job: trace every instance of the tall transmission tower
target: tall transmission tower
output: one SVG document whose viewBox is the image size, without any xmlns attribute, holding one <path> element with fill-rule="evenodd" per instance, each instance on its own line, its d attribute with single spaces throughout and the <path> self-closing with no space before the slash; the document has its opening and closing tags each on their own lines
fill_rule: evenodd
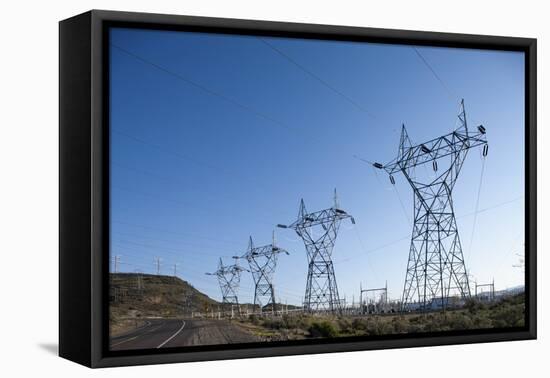
<svg viewBox="0 0 550 378">
<path fill-rule="evenodd" d="M 308 213 L 303 198 L 301 201 L 297 221 L 287 226 L 279 224 L 278 227 L 294 229 L 297 234 L 302 238 L 307 252 L 308 262 L 308 271 L 304 301 L 304 310 L 309 312 L 322 311 L 340 312 L 341 306 L 332 260 L 332 253 L 341 221 L 348 218 L 355 224 L 354 218 L 339 208 L 337 196 L 335 188 L 334 193 L 334 205 L 329 209 Z"/>
<path fill-rule="evenodd" d="M 236 260 L 235 264 L 229 265 L 224 265 L 221 257 L 219 260 L 218 269 L 212 273 L 206 273 L 206 275 L 213 275 L 217 277 L 222 295 L 222 305 L 227 306 L 231 306 L 231 311 L 233 305 L 239 306 L 238 297 L 238 291 L 240 283 L 241 274 L 245 269 L 239 266 L 237 260 Z"/>
<path fill-rule="evenodd" d="M 387 164 L 373 163 L 374 167 L 385 170 L 389 175 L 391 183 L 395 184 L 394 174 L 401 172 L 412 187 L 414 194 L 414 221 L 406 275 L 402 299 L 402 310 L 407 310 L 412 302 L 418 301 L 419 310 L 428 310 L 432 300 L 441 302 L 439 306 L 444 310 L 448 305 L 450 295 L 459 295 L 463 298 L 469 298 L 471 293 L 453 205 L 452 192 L 469 149 L 481 146 L 483 156 L 487 156 L 488 148 L 485 129 L 481 124 L 474 133 L 468 130 L 464 101 L 462 99 L 458 116 L 458 126 L 453 132 L 417 145 L 413 145 L 403 124 L 397 158 Z M 419 169 L 431 165 L 432 173 L 425 169 Z"/>
<path fill-rule="evenodd" d="M 267 297 L 266 305 L 271 304 L 271 310 L 274 314 L 276 310 L 276 303 L 273 282 L 273 278 L 277 263 L 278 254 L 283 253 L 290 255 L 287 251 L 277 246 L 275 240 L 274 232 L 273 231 L 272 244 L 261 246 L 255 246 L 250 236 L 247 252 L 241 257 L 248 261 L 251 273 L 255 284 L 254 301 L 254 307 L 258 305 L 261 313 L 263 307 L 261 299 Z"/>
</svg>

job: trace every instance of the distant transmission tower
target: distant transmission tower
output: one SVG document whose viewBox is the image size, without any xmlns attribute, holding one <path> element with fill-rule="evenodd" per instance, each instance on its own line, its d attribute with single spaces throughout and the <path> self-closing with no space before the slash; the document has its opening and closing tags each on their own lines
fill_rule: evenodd
<svg viewBox="0 0 550 378">
<path fill-rule="evenodd" d="M 282 253 L 289 254 L 286 250 L 276 246 L 274 234 L 273 232 L 272 244 L 256 247 L 253 242 L 252 237 L 250 237 L 247 251 L 242 257 L 248 261 L 255 285 L 254 300 L 254 306 L 258 305 L 261 313 L 263 307 L 261 299 L 267 297 L 266 305 L 271 304 L 271 310 L 274 314 L 276 310 L 276 305 L 275 294 L 273 284 L 273 278 L 277 263 L 278 254 Z"/>
<path fill-rule="evenodd" d="M 222 304 L 225 306 L 231 306 L 231 312 L 233 305 L 239 306 L 238 297 L 238 292 L 242 270 L 247 270 L 241 267 L 236 263 L 232 265 L 224 266 L 221 258 L 220 257 L 217 271 L 210 273 L 206 273 L 206 275 L 213 275 L 217 277 L 220 287 L 222 295 Z"/>
<path fill-rule="evenodd" d="M 393 174 L 401 172 L 412 187 L 414 194 L 414 221 L 407 269 L 402 298 L 402 310 L 407 310 L 412 302 L 418 301 L 421 310 L 427 310 L 432 300 L 442 300 L 438 307 L 447 308 L 450 295 L 459 295 L 463 298 L 469 298 L 471 294 L 464 258 L 456 221 L 452 196 L 452 192 L 469 149 L 483 145 L 482 153 L 485 158 L 488 151 L 485 128 L 480 124 L 475 133 L 470 132 L 467 125 L 465 107 L 462 99 L 458 117 L 459 125 L 453 132 L 420 144 L 413 145 L 403 125 L 397 158 L 385 165 L 374 163 L 374 167 L 385 170 L 390 176 L 391 183 L 395 184 Z M 427 175 L 426 165 L 431 165 L 433 173 Z"/>
<path fill-rule="evenodd" d="M 298 235 L 302 238 L 306 248 L 309 265 L 304 302 L 304 310 L 309 312 L 318 311 L 341 311 L 341 305 L 331 256 L 341 221 L 348 218 L 355 224 L 353 217 L 339 208 L 335 189 L 334 194 L 334 206 L 328 209 L 310 213 L 306 211 L 304 200 L 301 200 L 298 219 L 290 225 L 278 225 L 278 227 L 294 229 Z"/>
<path fill-rule="evenodd" d="M 121 257 L 120 255 L 115 255 L 114 258 L 114 273 L 118 273 L 119 269 L 119 268 Z"/>
</svg>

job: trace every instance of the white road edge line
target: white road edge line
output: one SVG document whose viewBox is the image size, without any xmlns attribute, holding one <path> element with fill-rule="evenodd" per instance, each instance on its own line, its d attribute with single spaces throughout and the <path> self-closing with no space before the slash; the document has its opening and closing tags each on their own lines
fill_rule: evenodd
<svg viewBox="0 0 550 378">
<path fill-rule="evenodd" d="M 111 345 L 109 346 L 112 347 L 117 346 L 127 342 L 133 340 L 142 335 L 143 334 L 139 334 L 135 336 L 121 341 Z M 151 323 L 150 321 L 146 321 L 147 324 L 141 328 L 147 328 Z M 136 330 L 134 330 L 129 333 L 130 336 L 133 332 L 136 332 Z M 139 328 L 138 329 L 139 331 Z"/>
<path fill-rule="evenodd" d="M 111 345 L 111 347 L 114 347 L 122 344 L 135 339 L 140 336 L 138 335 L 133 337 L 132 337 L 116 343 Z"/>
<path fill-rule="evenodd" d="M 158 349 L 162 347 L 167 343 L 173 339 L 175 337 L 182 331 L 185 326 L 186 322 L 182 320 L 182 324 L 183 323 L 180 329 L 178 329 L 175 333 L 162 343 L 158 346 L 156 348 Z"/>
</svg>

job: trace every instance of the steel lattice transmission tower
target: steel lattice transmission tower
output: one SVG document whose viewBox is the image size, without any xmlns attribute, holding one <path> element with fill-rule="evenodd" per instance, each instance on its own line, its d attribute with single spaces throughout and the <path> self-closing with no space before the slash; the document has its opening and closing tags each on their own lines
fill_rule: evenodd
<svg viewBox="0 0 550 378">
<path fill-rule="evenodd" d="M 406 275 L 402 299 L 402 311 L 411 308 L 410 304 L 418 300 L 419 310 L 425 310 L 434 304 L 438 307 L 444 309 L 448 306 L 450 297 L 456 295 L 466 298 L 470 298 L 470 288 L 453 205 L 452 192 L 469 149 L 482 146 L 483 157 L 487 155 L 488 149 L 484 128 L 481 124 L 474 133 L 468 130 L 464 101 L 461 102 L 457 128 L 453 132 L 420 144 L 413 145 L 403 124 L 397 158 L 385 165 L 374 163 L 374 167 L 385 170 L 390 176 L 391 183 L 395 185 L 394 174 L 400 172 L 404 175 L 414 191 L 414 221 Z"/>
<path fill-rule="evenodd" d="M 240 283 L 241 274 L 245 269 L 239 266 L 237 262 L 231 265 L 224 265 L 222 260 L 220 257 L 217 271 L 210 273 L 206 273 L 206 275 L 213 275 L 217 277 L 222 295 L 222 305 L 226 306 L 229 305 L 239 305 L 238 298 L 238 291 Z"/>
<path fill-rule="evenodd" d="M 334 190 L 334 206 L 324 210 L 308 213 L 302 198 L 297 220 L 289 226 L 279 225 L 277 227 L 294 229 L 297 234 L 302 238 L 306 249 L 309 264 L 304 302 L 304 310 L 309 312 L 318 311 L 341 311 L 341 305 L 331 256 L 341 221 L 348 218 L 355 224 L 353 217 L 338 207 L 337 194 Z"/>
<path fill-rule="evenodd" d="M 250 238 L 247 251 L 242 257 L 248 261 L 251 273 L 255 284 L 254 301 L 254 306 L 258 305 L 261 313 L 262 309 L 262 303 L 261 299 L 267 297 L 267 305 L 271 304 L 272 314 L 276 311 L 276 303 L 273 282 L 273 278 L 277 263 L 277 258 L 280 253 L 290 254 L 287 251 L 277 246 L 275 242 L 274 232 L 273 234 L 272 243 L 268 245 L 255 247 L 251 236 Z"/>
</svg>

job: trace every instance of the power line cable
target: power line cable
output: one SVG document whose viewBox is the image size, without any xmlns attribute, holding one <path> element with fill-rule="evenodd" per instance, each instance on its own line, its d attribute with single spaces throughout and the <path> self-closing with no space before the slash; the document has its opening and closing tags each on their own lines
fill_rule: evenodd
<svg viewBox="0 0 550 378">
<path fill-rule="evenodd" d="M 478 214 L 480 197 L 483 180 L 486 159 L 483 156 L 482 160 L 482 164 L 481 171 L 478 188 L 473 222 L 472 226 L 472 230 L 470 238 L 469 248 L 467 254 L 467 260 L 470 257 L 472 250 L 474 238 L 475 230 L 477 219 Z"/>
<path fill-rule="evenodd" d="M 412 226 L 412 223 L 409 217 L 404 204 L 398 191 L 396 185 L 392 185 L 393 187 L 393 189 L 398 199 L 404 216 L 409 226 Z"/>
<path fill-rule="evenodd" d="M 111 127 L 111 132 L 125 137 L 141 144 L 149 146 L 161 151 L 161 152 L 173 155 L 177 157 L 191 162 L 196 165 L 214 170 L 227 175 L 232 175 L 232 173 L 222 168 L 203 162 L 192 157 L 166 148 L 160 145 L 155 144 L 122 131 L 118 128 Z"/>
<path fill-rule="evenodd" d="M 392 185 L 394 191 L 399 201 L 402 210 L 406 220 L 409 225 L 411 225 L 411 222 L 403 202 L 399 193 L 397 189 L 396 185 Z M 384 186 L 378 175 L 376 168 L 374 168 L 373 163 L 356 155 L 352 156 L 357 159 L 370 165 L 378 182 L 380 186 Z"/>
<path fill-rule="evenodd" d="M 296 134 L 299 131 L 289 126 L 284 123 L 269 116 L 220 92 L 215 91 L 184 76 L 168 69 L 128 50 L 112 43 L 110 45 L 135 59 L 155 68 L 160 71 L 161 71 L 202 91 L 232 104 L 239 108 L 267 121 L 272 124 L 278 126 Z"/>
<path fill-rule="evenodd" d="M 155 250 L 163 250 L 167 253 L 177 256 L 182 256 L 179 254 L 188 254 L 192 252 L 175 248 L 173 248 L 140 243 L 122 239 L 119 239 L 115 242 L 124 244 L 124 243 L 142 247 Z M 201 251 L 197 252 L 195 249 L 192 254 L 199 255 L 204 255 L 218 257 L 220 254 L 208 253 Z M 230 253 L 225 256 L 229 257 L 233 254 Z"/>
<path fill-rule="evenodd" d="M 364 246 L 363 242 L 357 227 L 354 223 L 353 226 L 355 233 L 359 242 L 361 250 L 366 254 L 365 252 L 366 250 Z M 377 279 L 379 279 L 378 275 L 371 265 L 368 261 L 368 259 L 366 259 L 365 262 L 365 264 L 367 267 L 375 277 Z"/>
<path fill-rule="evenodd" d="M 355 107 L 361 111 L 365 113 L 374 119 L 377 119 L 370 111 L 354 100 L 330 84 L 325 80 L 311 71 L 291 57 L 287 53 L 283 52 L 280 48 L 276 47 L 263 38 L 257 37 L 262 43 L 274 51 L 286 60 L 294 65 L 298 68 L 303 72 L 307 74 L 316 80 L 324 86 L 344 99 Z"/>
<path fill-rule="evenodd" d="M 146 225 L 142 225 L 134 223 L 124 222 L 115 220 L 111 220 L 111 223 L 115 223 L 129 226 L 134 227 L 145 229 L 158 232 L 187 237 L 189 236 L 197 238 L 202 239 L 229 244 L 233 244 L 241 246 L 242 242 L 225 239 L 219 239 L 190 233 L 178 232 L 171 231 L 153 227 Z"/>
<path fill-rule="evenodd" d="M 244 179 L 253 183 L 255 187 L 261 187 L 266 190 L 273 189 L 262 182 L 253 180 L 250 176 L 242 176 L 243 175 L 236 172 L 238 171 L 233 172 L 215 165 L 198 160 L 190 156 L 172 150 L 132 135 L 124 132 L 112 127 L 111 132 L 127 138 L 146 146 L 151 147 L 162 153 L 168 154 L 193 163 L 193 164 L 213 170 L 221 173 L 232 178 L 239 175 Z M 132 168 L 135 170 L 140 170 L 137 168 Z"/>
<path fill-rule="evenodd" d="M 374 248 L 367 250 L 363 251 L 363 253 L 359 256 L 353 256 L 339 260 L 335 261 L 334 264 L 339 264 L 367 255 L 377 252 L 397 243 L 410 238 L 410 234 L 406 236 L 402 237 L 393 241 Z"/>
<path fill-rule="evenodd" d="M 398 243 L 404 240 L 410 239 L 410 235 L 407 235 L 383 245 L 364 251 L 361 256 L 354 256 L 335 261 L 334 264 L 340 264 L 366 255 L 380 251 L 390 246 Z M 524 198 L 524 196 L 520 196 L 511 200 L 502 202 L 479 210 L 477 213 L 481 213 L 495 209 L 509 204 L 519 200 L 520 199 Z M 466 214 L 457 217 L 456 219 L 458 219 L 477 214 L 474 212 Z"/>
<path fill-rule="evenodd" d="M 111 164 L 123 169 L 136 172 L 144 175 L 149 176 L 171 182 L 183 182 L 182 179 L 176 176 L 175 175 L 176 179 L 158 174 L 150 171 L 134 167 L 127 166 L 111 160 Z M 212 198 L 218 199 L 223 198 L 229 198 L 236 199 L 236 197 L 231 196 L 227 196 L 227 194 L 213 191 L 200 187 L 201 194 L 205 194 L 205 192 L 208 192 L 208 195 Z M 186 187 L 197 182 L 197 180 L 190 181 L 186 179 L 185 184 Z M 273 211 L 275 209 L 269 209 L 269 211 Z M 255 208 L 259 208 L 256 205 Z M 234 174 L 231 175 L 234 177 Z"/>
<path fill-rule="evenodd" d="M 524 196 L 522 195 L 507 201 L 506 201 L 481 209 L 476 212 L 476 211 L 464 214 L 456 218 L 459 219 L 466 217 L 478 214 L 497 208 L 504 206 L 517 201 L 524 198 Z"/>
<path fill-rule="evenodd" d="M 449 98 L 453 103 L 457 101 L 459 97 L 450 89 L 436 72 L 433 67 L 432 67 L 421 53 L 415 46 L 411 46 L 411 47 L 424 64 L 430 71 L 433 75 L 439 82 L 445 90 Z"/>
<path fill-rule="evenodd" d="M 143 239 L 163 242 L 166 243 L 175 243 L 180 245 L 184 245 L 195 248 L 200 248 L 213 249 L 219 252 L 226 252 L 230 255 L 230 252 L 224 250 L 220 251 L 219 247 L 211 246 L 206 246 L 201 244 L 191 243 L 187 241 L 183 240 L 171 240 L 163 239 L 147 236 L 140 235 L 129 233 L 114 231 L 112 234 L 124 237 Z"/>
<path fill-rule="evenodd" d="M 162 201 L 177 204 L 181 206 L 187 206 L 193 202 L 185 202 L 163 197 L 148 193 L 143 192 L 128 188 L 121 187 L 117 185 L 112 185 L 112 188 L 134 194 L 155 199 L 159 201 Z M 274 223 L 269 221 L 264 220 L 256 219 L 257 222 L 265 224 L 274 227 Z M 234 215 L 219 213 L 217 213 L 216 216 L 234 217 Z M 202 211 L 210 213 L 207 209 L 205 209 Z"/>
</svg>

